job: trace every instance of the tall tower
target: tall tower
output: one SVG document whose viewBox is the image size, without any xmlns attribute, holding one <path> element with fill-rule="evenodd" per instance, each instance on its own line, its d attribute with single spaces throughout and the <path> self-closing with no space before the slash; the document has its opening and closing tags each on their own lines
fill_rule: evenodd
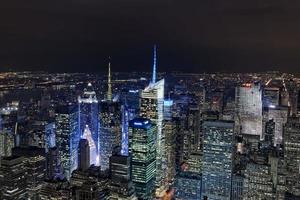
<svg viewBox="0 0 300 200">
<path fill-rule="evenodd" d="M 109 57 L 108 72 L 108 84 L 107 99 L 108 101 L 112 101 L 112 94 L 111 79 L 111 64 L 110 59 Z"/>
<path fill-rule="evenodd" d="M 143 118 L 135 118 L 129 122 L 129 153 L 132 157 L 132 180 L 134 184 L 137 196 L 139 199 L 148 200 L 153 199 L 153 193 L 155 181 L 156 167 L 156 126 L 149 119 Z"/>
<path fill-rule="evenodd" d="M 58 148 L 61 165 L 63 169 L 65 177 L 69 179 L 73 170 L 77 169 L 78 147 L 80 137 L 78 129 L 79 128 L 78 119 L 78 112 L 77 107 L 73 106 L 62 106 L 57 108 L 55 116 L 56 136 L 56 144 Z"/>
<path fill-rule="evenodd" d="M 79 144 L 78 161 L 78 168 L 84 171 L 88 169 L 90 166 L 90 148 L 88 139 L 81 138 Z"/>
<path fill-rule="evenodd" d="M 154 45 L 153 52 L 153 68 L 152 79 L 152 83 L 155 84 L 156 82 L 156 74 L 157 60 L 157 49 L 156 45 Z"/>
<path fill-rule="evenodd" d="M 87 124 L 86 127 L 84 131 L 84 133 L 82 137 L 82 138 L 87 140 L 88 142 L 89 150 L 89 154 L 90 158 L 89 161 L 90 165 L 94 164 L 94 165 L 98 164 L 97 155 L 96 145 L 93 139 L 92 134 Z"/>
<path fill-rule="evenodd" d="M 93 160 L 98 160 L 99 150 L 100 149 L 99 144 L 99 120 L 98 116 L 99 108 L 97 97 L 93 87 L 91 83 L 89 83 L 87 87 L 84 91 L 82 95 L 78 97 L 79 117 L 79 132 L 81 137 L 84 133 L 86 128 L 86 126 L 88 126 L 92 136 L 93 143 L 95 143 L 96 147 L 96 155 L 95 155 L 91 153 L 91 156 L 95 156 L 96 158 L 91 159 L 91 164 L 99 165 L 98 164 L 100 163 L 94 163 Z"/>
<path fill-rule="evenodd" d="M 231 199 L 231 193 L 232 159 L 234 146 L 233 142 L 234 132 L 234 122 L 230 121 L 205 121 L 203 124 L 204 141 L 203 148 L 203 155 L 202 178 L 203 183 L 202 186 L 202 196 L 205 197 L 205 195 L 209 199 Z"/>
</svg>

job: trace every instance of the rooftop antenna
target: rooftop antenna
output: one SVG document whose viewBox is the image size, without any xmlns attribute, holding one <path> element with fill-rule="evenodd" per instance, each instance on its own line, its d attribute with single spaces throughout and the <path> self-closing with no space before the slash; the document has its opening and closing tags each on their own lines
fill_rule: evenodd
<svg viewBox="0 0 300 200">
<path fill-rule="evenodd" d="M 154 45 L 153 52 L 153 67 L 152 78 L 152 82 L 153 84 L 156 83 L 156 74 L 157 60 L 157 49 L 156 45 Z"/>
</svg>

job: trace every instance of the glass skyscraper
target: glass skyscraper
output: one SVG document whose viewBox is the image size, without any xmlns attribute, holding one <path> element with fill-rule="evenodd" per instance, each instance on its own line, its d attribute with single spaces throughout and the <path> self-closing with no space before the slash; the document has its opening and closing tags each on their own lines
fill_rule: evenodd
<svg viewBox="0 0 300 200">
<path fill-rule="evenodd" d="M 243 134 L 258 135 L 262 138 L 263 125 L 262 122 L 262 91 L 260 83 L 246 83 L 236 88 L 236 96 L 235 94 L 237 110 L 236 122 L 238 122 L 240 133 Z"/>
<path fill-rule="evenodd" d="M 105 170 L 109 169 L 109 158 L 112 154 L 114 148 L 123 146 L 122 145 L 121 143 L 122 139 L 122 121 L 121 106 L 119 102 L 110 101 L 106 100 L 108 101 L 102 101 L 100 104 L 100 111 L 99 115 L 100 119 L 100 162 L 101 170 Z"/>
<path fill-rule="evenodd" d="M 61 106 L 56 111 L 56 118 L 55 122 L 56 128 L 56 140 L 62 167 L 66 178 L 69 179 L 73 170 L 75 170 L 77 167 L 78 148 L 80 137 L 78 129 L 78 111 L 76 106 Z"/>
<path fill-rule="evenodd" d="M 233 142 L 234 130 L 234 122 L 228 121 L 206 121 L 203 123 L 204 145 L 203 157 L 202 186 L 202 196 L 207 198 L 211 200 L 227 199 L 229 200 L 231 197 L 231 188 L 233 157 L 234 146 Z"/>
<path fill-rule="evenodd" d="M 138 198 L 148 200 L 152 199 L 153 195 L 155 180 L 155 176 L 156 166 L 155 168 L 156 160 L 156 143 L 155 145 L 156 137 L 156 127 L 149 119 L 141 118 L 135 118 L 129 122 L 129 153 L 132 157 L 132 180 L 134 184 L 136 192 Z"/>
<path fill-rule="evenodd" d="M 163 121 L 164 111 L 163 113 L 164 105 L 164 86 L 165 82 L 164 79 L 154 83 L 150 83 L 148 87 L 143 90 L 140 95 L 140 117 L 149 119 L 155 123 L 157 128 L 157 136 L 156 144 L 157 148 L 156 159 L 156 169 L 157 173 L 156 180 L 156 187 L 158 188 L 157 192 L 160 193 L 165 189 L 166 183 L 166 170 L 167 166 L 165 152 L 165 138 L 164 133 L 162 130 L 163 125 Z"/>
</svg>

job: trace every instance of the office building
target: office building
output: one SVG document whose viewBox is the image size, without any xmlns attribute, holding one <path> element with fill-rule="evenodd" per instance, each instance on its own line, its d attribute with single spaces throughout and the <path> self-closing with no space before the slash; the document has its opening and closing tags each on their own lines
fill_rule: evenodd
<svg viewBox="0 0 300 200">
<path fill-rule="evenodd" d="M 110 200 L 116 200 L 120 199 L 127 200 L 133 200 L 137 199 L 135 195 L 135 192 L 132 180 L 131 169 L 131 158 L 128 156 L 119 155 L 117 152 L 116 154 L 111 156 L 110 159 L 110 174 L 111 182 L 109 187 L 110 193 Z"/>
<path fill-rule="evenodd" d="M 78 97 L 79 117 L 79 130 L 80 136 L 84 135 L 86 128 L 86 126 L 88 126 L 91 133 L 91 140 L 92 138 L 94 144 L 95 144 L 96 153 L 94 154 L 91 153 L 91 156 L 94 156 L 90 159 L 91 164 L 97 165 L 98 160 L 99 144 L 99 129 L 98 108 L 98 102 L 95 91 L 94 90 L 91 83 L 89 83 L 87 88 L 85 89 L 84 90 L 83 95 Z"/>
<path fill-rule="evenodd" d="M 236 93 L 235 95 L 236 99 L 237 113 L 236 120 L 237 124 L 235 125 L 239 126 L 238 130 L 240 130 L 240 133 L 243 134 L 258 135 L 262 138 L 263 125 L 262 122 L 262 91 L 261 87 L 259 83 L 246 83 L 236 88 Z"/>
<path fill-rule="evenodd" d="M 87 170 L 90 166 L 90 150 L 89 141 L 86 139 L 81 138 L 79 144 L 78 161 L 78 169 L 83 171 Z"/>
<path fill-rule="evenodd" d="M 153 194 L 155 181 L 156 169 L 155 165 L 156 163 L 156 132 L 157 128 L 149 119 L 141 118 L 137 118 L 130 121 L 129 126 L 129 153 L 132 157 L 132 180 L 134 184 L 136 192 L 137 197 L 141 199 L 149 200 L 153 198 Z"/>
<path fill-rule="evenodd" d="M 12 156 L 8 157 L 4 157 L 2 158 L 2 162 L 0 168 L 0 188 L 1 194 L 0 199 L 7 200 L 12 200 L 25 198 L 26 194 L 26 180 L 27 172 L 24 166 L 24 158 L 22 157 L 15 156 Z"/>
<path fill-rule="evenodd" d="M 205 121 L 203 124 L 204 144 L 203 151 L 202 182 L 202 196 L 211 199 L 231 199 L 231 184 L 232 176 L 234 144 L 233 145 L 234 133 L 234 123 L 230 121 Z"/>
<path fill-rule="evenodd" d="M 57 147 L 59 152 L 61 165 L 65 176 L 68 180 L 70 178 L 72 171 L 76 169 L 78 165 L 77 164 L 78 147 L 80 138 L 78 126 L 78 111 L 76 106 L 62 106 L 57 109 L 55 118 L 56 134 L 56 139 Z"/>
</svg>

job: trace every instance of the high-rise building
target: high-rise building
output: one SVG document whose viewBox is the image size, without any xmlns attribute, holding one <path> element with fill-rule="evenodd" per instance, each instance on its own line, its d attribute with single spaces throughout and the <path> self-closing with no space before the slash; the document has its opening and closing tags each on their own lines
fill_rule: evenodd
<svg viewBox="0 0 300 200">
<path fill-rule="evenodd" d="M 270 147 L 274 145 L 275 133 L 275 123 L 273 119 L 270 119 L 272 120 L 267 121 L 265 125 L 265 131 L 264 140 L 267 147 Z"/>
<path fill-rule="evenodd" d="M 243 134 L 258 135 L 262 137 L 263 126 L 262 121 L 263 120 L 262 115 L 262 91 L 261 87 L 259 83 L 246 83 L 241 86 L 236 88 L 236 96 L 237 116 L 236 122 L 239 122 L 235 125 L 239 126 L 240 133 Z"/>
<path fill-rule="evenodd" d="M 110 170 L 111 182 L 109 187 L 110 191 L 110 200 L 116 200 L 120 199 L 125 200 L 133 200 L 137 199 L 135 195 L 134 188 L 132 181 L 131 170 L 131 160 L 130 156 L 126 156 L 115 154 L 110 157 Z"/>
<path fill-rule="evenodd" d="M 59 151 L 57 147 L 52 147 L 54 148 L 50 148 L 46 155 L 46 179 L 49 180 L 55 180 L 59 178 L 61 178 L 62 180 L 63 174 L 63 173 L 60 161 L 60 156 Z"/>
<path fill-rule="evenodd" d="M 87 124 L 83 134 L 82 138 L 87 140 L 88 141 L 89 149 L 89 154 L 90 158 L 89 159 L 89 163 L 92 164 L 96 165 L 97 162 L 98 164 L 97 157 L 97 151 L 96 147 L 97 148 L 96 144 L 93 139 L 92 134 Z"/>
<path fill-rule="evenodd" d="M 169 121 L 165 120 L 164 123 L 164 127 L 163 129 L 166 139 L 165 147 L 166 155 L 167 169 L 166 167 L 167 173 L 167 181 L 170 185 L 171 184 L 175 181 L 174 180 L 176 172 L 176 157 L 175 159 L 176 153 L 176 125 L 174 121 Z"/>
<path fill-rule="evenodd" d="M 1 194 L 0 199 L 7 200 L 12 200 L 25 198 L 26 192 L 26 177 L 27 173 L 25 168 L 24 165 L 24 158 L 22 157 L 15 156 L 11 156 L 9 157 L 3 157 L 2 160 L 2 164 L 0 168 L 0 192 L 1 190 L 0 196 Z"/>
<path fill-rule="evenodd" d="M 56 146 L 55 131 L 55 122 L 52 122 L 45 125 L 45 149 L 47 153 L 51 147 L 52 148 Z"/>
<path fill-rule="evenodd" d="M 12 152 L 12 149 L 15 145 L 15 139 L 14 134 L 8 131 L 3 130 L 1 131 L 0 132 L 0 157 L 11 156 Z"/>
<path fill-rule="evenodd" d="M 189 199 L 191 200 L 201 199 L 201 192 L 202 178 L 200 174 L 198 173 L 188 172 L 182 171 L 176 175 L 174 187 L 175 189 L 175 198 L 179 200 L 185 200 Z"/>
<path fill-rule="evenodd" d="M 275 123 L 275 127 L 274 144 L 275 146 L 278 145 L 282 144 L 282 140 L 283 126 L 287 121 L 289 110 L 288 112 L 288 107 L 282 107 L 284 106 L 278 107 L 280 106 L 274 107 L 276 106 L 272 106 L 268 108 L 268 120 L 273 119 Z"/>
<path fill-rule="evenodd" d="M 76 106 L 62 106 L 57 109 L 56 112 L 55 122 L 56 126 L 56 139 L 57 147 L 59 151 L 61 165 L 64 172 L 65 178 L 69 179 L 73 170 L 77 169 L 77 162 L 78 148 L 80 137 L 78 129 L 78 111 Z"/>
<path fill-rule="evenodd" d="M 263 98 L 264 107 L 268 107 L 279 106 L 280 104 L 280 89 L 277 87 L 266 87 L 265 89 L 264 87 Z"/>
<path fill-rule="evenodd" d="M 156 157 L 156 172 L 157 170 L 156 182 L 157 192 L 160 193 L 165 189 L 166 183 L 166 168 L 165 143 L 165 137 L 163 131 L 162 132 L 163 126 L 163 119 L 164 97 L 164 79 L 163 79 L 155 83 L 152 83 L 141 92 L 140 97 L 140 117 L 147 118 L 151 120 L 155 124 L 157 128 L 157 135 L 156 144 L 157 148 Z"/>
<path fill-rule="evenodd" d="M 93 158 L 90 159 L 91 164 L 98 165 L 99 159 L 98 155 L 99 155 L 99 130 L 98 109 L 98 102 L 95 91 L 94 90 L 91 83 L 89 83 L 87 88 L 85 89 L 84 90 L 83 95 L 78 97 L 79 115 L 79 131 L 80 135 L 81 135 L 85 134 L 86 126 L 88 126 L 91 133 L 91 139 L 92 139 L 96 149 L 96 154 L 94 154 L 90 153 Z M 91 143 L 91 141 L 88 142 Z"/>
<path fill-rule="evenodd" d="M 85 171 L 86 170 L 90 167 L 90 150 L 89 141 L 86 139 L 81 138 L 79 144 L 78 161 L 78 169 Z"/>
<path fill-rule="evenodd" d="M 157 128 L 149 119 L 141 118 L 137 118 L 130 121 L 129 126 L 129 153 L 132 157 L 132 180 L 134 184 L 136 192 L 138 198 L 142 199 L 149 200 L 153 198 L 153 193 L 154 189 L 156 168 L 155 169 L 156 157 L 156 132 Z"/>
<path fill-rule="evenodd" d="M 99 113 L 100 119 L 100 162 L 101 170 L 105 170 L 109 169 L 109 158 L 112 154 L 113 150 L 117 147 L 121 147 L 122 145 L 122 119 L 121 106 L 119 102 L 109 101 L 102 101 L 100 104 L 100 115 Z"/>
<path fill-rule="evenodd" d="M 46 164 L 45 149 L 34 146 L 29 146 L 31 147 L 17 147 L 13 148 L 12 152 L 13 156 L 22 156 L 24 159 L 24 167 L 27 172 L 26 177 L 26 182 L 27 198 L 30 199 L 38 199 L 38 195 L 41 189 L 41 187 L 46 175 L 46 167 L 45 169 Z"/>
<path fill-rule="evenodd" d="M 202 176 L 202 196 L 211 199 L 231 199 L 231 182 L 232 176 L 234 144 L 233 145 L 234 137 L 234 123 L 230 121 L 204 121 L 203 126 L 204 142 Z"/>
<path fill-rule="evenodd" d="M 294 195 L 299 196 L 300 196 L 300 119 L 297 117 L 291 117 L 289 118 L 288 118 L 287 122 L 284 126 L 283 140 L 284 156 L 284 161 L 285 159 L 288 174 L 287 175 L 287 183 L 288 191 Z"/>
</svg>

